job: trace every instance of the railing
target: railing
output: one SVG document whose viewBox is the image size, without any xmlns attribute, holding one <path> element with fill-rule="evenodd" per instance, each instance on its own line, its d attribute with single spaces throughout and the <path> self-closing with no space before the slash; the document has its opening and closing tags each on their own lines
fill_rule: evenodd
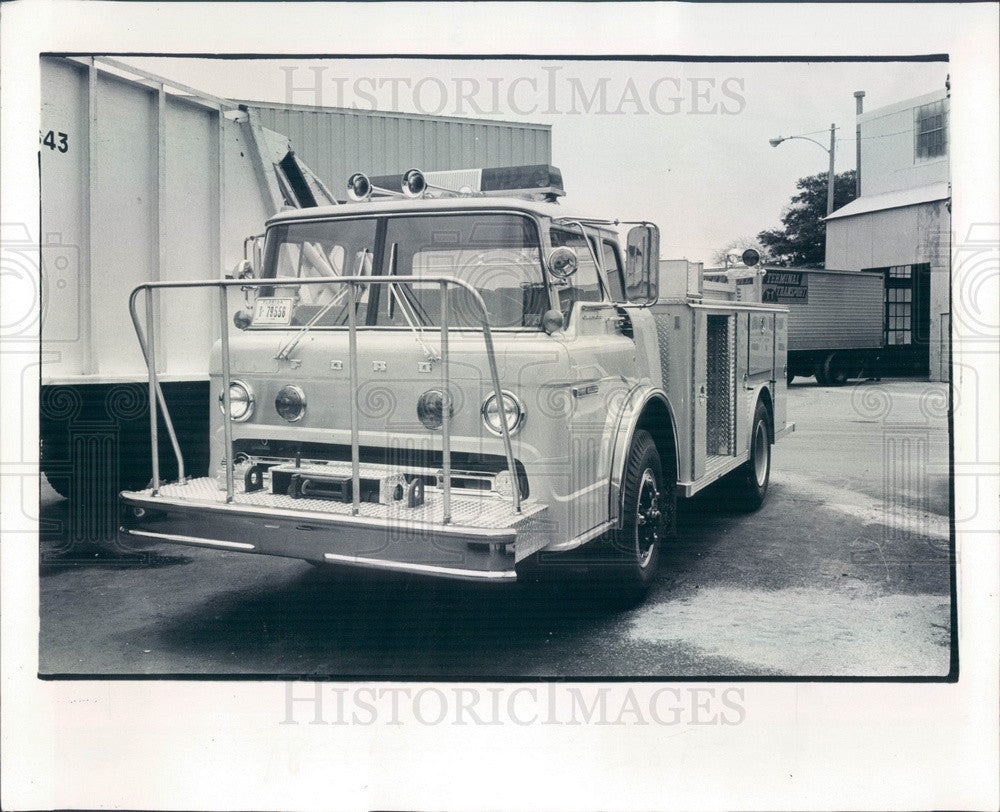
<svg viewBox="0 0 1000 812">
<path fill-rule="evenodd" d="M 348 286 L 349 379 L 352 394 L 350 419 L 353 513 L 358 514 L 360 501 L 360 446 L 356 394 L 358 390 L 356 297 L 358 285 L 439 284 L 441 291 L 440 357 L 442 389 L 442 492 L 444 524 L 451 521 L 451 404 L 449 370 L 449 285 L 464 289 L 478 306 L 492 385 L 498 406 L 503 446 L 512 483 L 512 501 L 515 512 L 521 512 L 520 482 L 515 464 L 486 305 L 478 291 L 467 282 L 450 276 L 338 276 L 303 280 L 278 278 L 145 283 L 136 287 L 130 296 L 129 309 L 149 375 L 150 426 L 152 451 L 153 495 L 157 493 L 160 483 L 157 415 L 162 410 L 165 425 L 177 461 L 179 481 L 186 480 L 183 457 L 157 375 L 156 366 L 154 324 L 154 291 L 163 289 L 216 288 L 219 292 L 219 314 L 221 326 L 221 356 L 227 503 L 234 500 L 233 446 L 230 395 L 229 288 L 293 287 L 336 284 Z M 136 307 L 139 296 L 145 293 L 145 333 Z"/>
</svg>

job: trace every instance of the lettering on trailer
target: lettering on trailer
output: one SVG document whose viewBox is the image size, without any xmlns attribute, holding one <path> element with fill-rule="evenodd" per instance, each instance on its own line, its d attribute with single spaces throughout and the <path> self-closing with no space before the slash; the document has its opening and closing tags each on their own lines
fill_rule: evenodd
<svg viewBox="0 0 1000 812">
<path fill-rule="evenodd" d="M 783 304 L 788 303 L 808 303 L 808 275 L 800 272 L 767 270 L 762 285 L 762 302 Z"/>
</svg>

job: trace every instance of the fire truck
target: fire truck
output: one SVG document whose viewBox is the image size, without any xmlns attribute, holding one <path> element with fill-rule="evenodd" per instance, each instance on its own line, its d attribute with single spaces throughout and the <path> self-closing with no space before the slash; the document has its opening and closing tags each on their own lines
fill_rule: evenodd
<svg viewBox="0 0 1000 812">
<path fill-rule="evenodd" d="M 144 283 L 131 293 L 131 313 L 148 371 L 154 478 L 147 489 L 122 492 L 123 535 L 137 539 L 303 559 L 308 562 L 493 582 L 528 580 L 568 562 L 639 597 L 652 581 L 676 526 L 677 502 L 726 477 L 718 496 L 754 511 L 767 494 L 773 442 L 795 427 L 786 422 L 786 307 L 750 302 L 712 301 L 682 278 L 659 280 L 659 230 L 654 224 L 584 217 L 566 210 L 560 170 L 544 165 L 427 173 L 412 169 L 399 178 L 350 177 L 344 204 L 278 212 L 232 279 Z M 210 476 L 189 479 L 157 376 L 155 314 L 159 299 L 179 289 L 199 289 L 214 300 L 219 336 L 211 355 Z M 179 477 L 161 482 L 157 435 L 168 433 Z"/>
</svg>

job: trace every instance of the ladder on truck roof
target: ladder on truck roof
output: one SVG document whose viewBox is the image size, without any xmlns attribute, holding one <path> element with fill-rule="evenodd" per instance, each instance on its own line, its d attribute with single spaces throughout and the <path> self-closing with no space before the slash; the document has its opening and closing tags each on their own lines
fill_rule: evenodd
<svg viewBox="0 0 1000 812">
<path fill-rule="evenodd" d="M 253 148 L 252 156 L 262 189 L 267 189 L 271 198 L 265 201 L 272 215 L 283 208 L 309 208 L 324 205 L 334 205 L 338 202 L 312 170 L 296 156 L 287 137 L 261 126 L 258 111 L 241 104 L 239 110 L 246 115 L 246 128 L 249 141 Z M 274 173 L 267 173 L 268 164 Z"/>
</svg>

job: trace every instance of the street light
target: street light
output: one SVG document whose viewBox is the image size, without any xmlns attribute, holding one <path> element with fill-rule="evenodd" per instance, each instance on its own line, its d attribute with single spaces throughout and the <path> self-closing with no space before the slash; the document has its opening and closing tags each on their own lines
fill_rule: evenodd
<svg viewBox="0 0 1000 812">
<path fill-rule="evenodd" d="M 830 144 L 829 149 L 814 139 L 804 136 L 800 136 L 778 137 L 769 139 L 769 142 L 772 147 L 776 147 L 785 141 L 796 139 L 809 141 L 815 144 L 828 153 L 829 157 L 828 185 L 827 196 L 827 215 L 832 214 L 834 205 L 834 173 L 835 151 L 835 132 L 836 128 L 834 124 L 830 125 Z"/>
</svg>

